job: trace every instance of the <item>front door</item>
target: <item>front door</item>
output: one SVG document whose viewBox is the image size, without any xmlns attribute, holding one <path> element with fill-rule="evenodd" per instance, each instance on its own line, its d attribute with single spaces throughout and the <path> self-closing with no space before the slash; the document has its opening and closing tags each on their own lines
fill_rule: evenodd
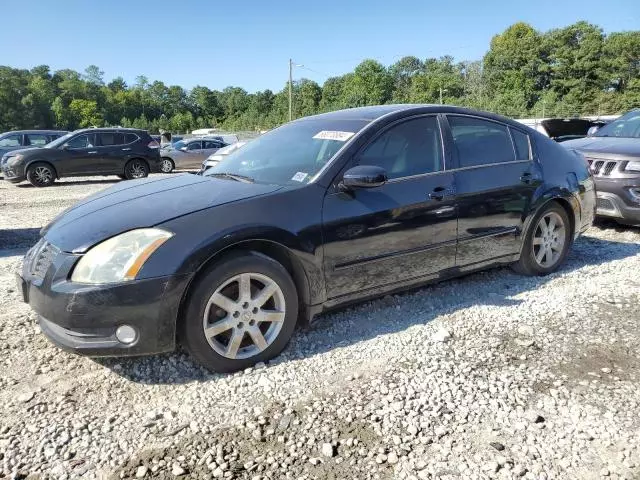
<svg viewBox="0 0 640 480">
<path fill-rule="evenodd" d="M 181 167 L 190 169 L 195 168 L 200 168 L 203 161 L 203 141 L 198 140 L 190 142 L 187 146 L 187 150 L 184 152 L 185 154 Z"/>
<path fill-rule="evenodd" d="M 438 116 L 431 115 L 412 118 L 396 123 L 386 129 L 356 155 L 351 165 L 375 165 L 386 169 L 389 181 L 378 188 L 359 189 L 350 192 L 328 191 L 323 208 L 324 264 L 328 299 L 368 290 L 385 289 L 421 278 L 426 279 L 440 271 L 455 266 L 457 222 L 454 189 L 454 175 L 446 170 Z"/>
<path fill-rule="evenodd" d="M 525 214 L 528 210 L 532 197 L 542 178 L 540 169 L 532 159 L 530 142 L 527 133 L 497 122 L 465 115 L 446 115 L 454 148 L 453 155 L 456 167 L 455 174 L 458 214 L 458 247 L 456 265 L 462 267 L 507 258 L 519 252 L 518 237 L 522 228 Z"/>
<path fill-rule="evenodd" d="M 99 160 L 98 155 L 98 148 L 96 144 L 94 133 L 76 135 L 65 144 L 65 152 L 64 159 L 60 164 L 61 174 L 70 175 L 88 175 L 95 174 L 98 167 Z"/>
<path fill-rule="evenodd" d="M 127 157 L 127 152 L 132 151 L 130 147 L 124 145 L 125 141 L 125 135 L 121 132 L 101 132 L 96 135 L 97 139 L 97 148 L 96 173 L 105 174 L 123 174 Z"/>
</svg>

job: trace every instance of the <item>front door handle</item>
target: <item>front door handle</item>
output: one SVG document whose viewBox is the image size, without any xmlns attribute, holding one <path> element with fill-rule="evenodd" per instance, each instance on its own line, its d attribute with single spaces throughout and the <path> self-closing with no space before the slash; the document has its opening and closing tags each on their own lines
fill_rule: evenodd
<svg viewBox="0 0 640 480">
<path fill-rule="evenodd" d="M 131 148 L 123 148 L 122 151 L 131 151 Z"/>
<path fill-rule="evenodd" d="M 89 151 L 88 154 L 95 154 L 98 152 L 96 151 Z"/>
<path fill-rule="evenodd" d="M 428 198 L 432 200 L 442 201 L 445 197 L 447 188 L 442 186 L 440 186 L 435 188 L 432 192 L 428 194 Z"/>
</svg>

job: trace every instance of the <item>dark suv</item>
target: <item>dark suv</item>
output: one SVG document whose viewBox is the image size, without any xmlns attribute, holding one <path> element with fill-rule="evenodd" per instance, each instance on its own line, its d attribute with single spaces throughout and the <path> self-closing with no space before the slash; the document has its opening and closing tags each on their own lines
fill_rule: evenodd
<svg viewBox="0 0 640 480">
<path fill-rule="evenodd" d="M 597 194 L 597 215 L 612 218 L 622 224 L 635 225 L 640 225 L 640 108 L 626 114 L 599 129 L 595 134 L 586 138 L 564 142 L 563 145 L 581 152 L 585 157 L 595 178 Z"/>
<path fill-rule="evenodd" d="M 114 128 L 91 128 L 74 131 L 42 147 L 11 151 L 3 156 L 0 165 L 5 180 L 16 183 L 26 180 L 36 187 L 50 186 L 57 178 L 69 176 L 116 175 L 124 179 L 144 178 L 151 172 L 160 172 L 159 144 L 145 130 Z"/>
</svg>

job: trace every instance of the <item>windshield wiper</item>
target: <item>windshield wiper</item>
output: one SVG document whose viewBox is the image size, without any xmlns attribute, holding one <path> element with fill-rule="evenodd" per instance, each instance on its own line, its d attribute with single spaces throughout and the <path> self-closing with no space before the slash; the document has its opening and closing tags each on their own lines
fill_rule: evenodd
<svg viewBox="0 0 640 480">
<path fill-rule="evenodd" d="M 213 173 L 207 174 L 207 176 L 219 177 L 226 178 L 241 182 L 248 183 L 253 183 L 256 181 L 252 178 L 247 176 L 230 173 L 224 172 L 217 172 Z"/>
</svg>

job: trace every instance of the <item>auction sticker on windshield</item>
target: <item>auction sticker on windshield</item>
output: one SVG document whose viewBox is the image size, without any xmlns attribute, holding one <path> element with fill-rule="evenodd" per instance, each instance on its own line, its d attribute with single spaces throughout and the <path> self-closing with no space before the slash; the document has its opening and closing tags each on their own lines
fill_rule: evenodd
<svg viewBox="0 0 640 480">
<path fill-rule="evenodd" d="M 354 132 L 336 131 L 321 131 L 312 137 L 315 139 L 319 139 L 332 140 L 344 142 L 351 138 L 355 134 Z"/>
<path fill-rule="evenodd" d="M 302 182 L 307 178 L 308 174 L 303 172 L 297 172 L 292 178 L 293 181 Z"/>
</svg>

